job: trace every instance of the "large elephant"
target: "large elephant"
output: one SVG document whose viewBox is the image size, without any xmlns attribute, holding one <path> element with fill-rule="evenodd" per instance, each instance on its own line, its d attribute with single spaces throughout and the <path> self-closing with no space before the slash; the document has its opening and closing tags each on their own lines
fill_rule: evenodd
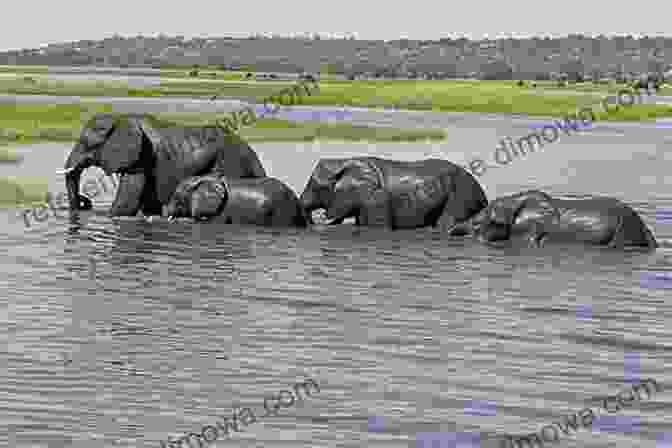
<svg viewBox="0 0 672 448">
<path fill-rule="evenodd" d="M 203 176 L 191 177 L 181 181 L 166 208 L 166 213 L 170 219 L 181 217 L 191 217 L 197 219 L 206 219 L 218 216 L 226 223 L 271 226 L 287 226 L 306 227 L 309 222 L 293 190 L 279 180 L 271 177 L 250 179 L 230 178 L 215 173 Z"/>
<path fill-rule="evenodd" d="M 238 136 L 226 133 L 222 128 L 214 126 L 180 126 L 160 121 L 150 115 L 97 113 L 84 125 L 79 140 L 72 150 L 65 164 L 66 184 L 71 210 L 91 207 L 91 203 L 86 197 L 79 194 L 79 185 L 82 171 L 89 166 L 100 166 L 107 175 L 119 173 L 120 182 L 116 196 L 109 213 L 114 216 L 134 216 L 140 209 L 146 215 L 159 215 L 180 181 L 187 177 L 215 172 L 235 178 L 265 177 L 266 173 L 255 151 Z"/>
<path fill-rule="evenodd" d="M 326 209 L 326 215 L 331 224 L 342 223 L 345 218 L 354 217 L 357 225 L 368 226 L 382 226 L 394 229 L 415 228 L 440 225 L 448 227 L 468 219 L 487 205 L 486 195 L 477 180 L 464 168 L 443 159 L 429 159 L 421 161 L 398 161 L 372 157 L 358 157 L 338 159 L 321 159 L 317 164 L 300 198 L 303 207 L 308 215 L 315 209 Z"/>
<path fill-rule="evenodd" d="M 596 197 L 585 199 L 559 199 L 537 190 L 531 190 L 499 198 L 493 201 L 485 208 L 465 222 L 459 223 L 449 230 L 450 235 L 462 235 L 471 234 L 483 241 L 489 242 L 508 240 L 515 236 L 524 236 L 532 246 L 542 246 L 546 241 L 565 242 L 576 242 L 620 248 L 631 246 L 654 248 L 659 247 L 652 233 L 640 217 L 631 207 L 616 199 L 607 197 Z"/>
</svg>

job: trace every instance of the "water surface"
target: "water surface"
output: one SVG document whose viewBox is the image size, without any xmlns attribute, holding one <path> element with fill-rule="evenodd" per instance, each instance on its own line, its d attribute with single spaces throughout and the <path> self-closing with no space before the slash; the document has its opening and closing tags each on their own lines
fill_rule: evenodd
<svg viewBox="0 0 672 448">
<path fill-rule="evenodd" d="M 646 271 L 672 271 L 672 222 L 655 218 L 672 207 L 672 164 L 668 129 L 651 127 L 596 128 L 562 138 L 538 152 L 487 172 L 480 180 L 490 198 L 536 187 L 560 195 L 607 194 L 629 202 L 643 217 L 664 247 L 652 253 L 622 252 L 591 248 L 550 246 L 537 250 L 516 247 L 490 248 L 465 239 L 451 239 L 432 229 L 390 232 L 346 226 L 283 230 L 134 218 L 111 220 L 105 213 L 114 196 L 112 191 L 94 199 L 95 210 L 83 213 L 79 222 L 53 217 L 27 228 L 15 209 L 1 210 L 0 261 L 4 273 L 0 286 L 0 378 L 0 445 L 16 447 L 159 447 L 159 442 L 228 418 L 233 406 L 261 409 L 264 397 L 311 377 L 320 384 L 320 393 L 246 428 L 218 446 L 255 447 L 415 447 L 418 432 L 479 432 L 483 437 L 528 433 L 594 403 L 589 400 L 622 391 L 633 376 L 669 383 L 672 352 L 670 289 L 647 287 Z M 368 154 L 405 160 L 435 156 L 466 164 L 473 157 L 490 157 L 500 138 L 530 133 L 529 123 L 484 116 L 385 113 L 368 122 L 435 124 L 447 130 L 448 140 L 442 143 L 390 144 L 323 143 L 254 145 L 268 172 L 300 192 L 318 158 Z M 672 425 L 670 393 L 665 391 L 621 415 L 614 425 L 604 421 L 556 444 L 571 447 L 652 447 Z M 0 174 L 48 176 L 51 192 L 64 191 L 63 179 L 52 173 L 62 166 L 71 145 L 45 144 L 19 148 L 25 159 L 19 169 L 0 165 Z M 94 179 L 102 174 L 94 168 L 85 175 Z M 472 409 L 487 401 L 487 413 Z"/>
</svg>

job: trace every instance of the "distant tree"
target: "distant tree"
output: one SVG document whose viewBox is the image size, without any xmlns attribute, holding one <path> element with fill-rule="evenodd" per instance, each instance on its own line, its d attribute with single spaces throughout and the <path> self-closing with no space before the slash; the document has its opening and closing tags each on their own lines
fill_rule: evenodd
<svg viewBox="0 0 672 448">
<path fill-rule="evenodd" d="M 482 78 L 488 80 L 509 80 L 513 79 L 513 67 L 505 61 L 500 59 L 492 62 L 486 63 L 481 65 Z"/>
</svg>

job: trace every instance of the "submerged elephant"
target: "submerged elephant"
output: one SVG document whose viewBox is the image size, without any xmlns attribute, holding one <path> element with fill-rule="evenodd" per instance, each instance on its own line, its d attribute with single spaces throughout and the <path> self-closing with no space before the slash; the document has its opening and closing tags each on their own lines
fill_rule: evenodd
<svg viewBox="0 0 672 448">
<path fill-rule="evenodd" d="M 252 179 L 230 178 L 216 174 L 204 175 L 206 176 L 191 177 L 181 181 L 166 208 L 166 213 L 170 219 L 181 217 L 192 217 L 196 219 L 204 219 L 220 216 L 225 223 L 273 226 L 287 226 L 306 227 L 309 222 L 300 205 L 296 194 L 285 184 L 277 179 L 269 177 Z"/>
<path fill-rule="evenodd" d="M 546 241 L 569 242 L 578 242 L 620 248 L 631 246 L 654 248 L 659 247 L 652 233 L 637 213 L 630 207 L 617 199 L 606 197 L 596 197 L 588 199 L 559 199 L 537 190 L 530 190 L 513 195 L 498 198 L 467 221 L 458 224 L 448 231 L 452 235 L 462 235 L 471 234 L 486 242 L 507 240 L 514 236 L 525 236 L 533 246 L 542 246 Z"/>
<path fill-rule="evenodd" d="M 317 164 L 300 198 L 301 203 L 308 216 L 315 209 L 326 209 L 326 215 L 331 224 L 342 223 L 344 219 L 354 217 L 357 225 L 366 226 L 382 226 L 394 229 L 415 228 L 440 225 L 448 227 L 468 219 L 487 205 L 486 195 L 477 180 L 465 169 L 446 160 L 434 159 L 407 162 L 371 157 L 357 157 L 340 159 L 321 159 Z"/>
<path fill-rule="evenodd" d="M 86 123 L 65 164 L 66 184 L 71 210 L 91 207 L 91 201 L 78 193 L 81 174 L 86 167 L 95 166 L 102 168 L 108 176 L 113 173 L 120 173 L 120 182 L 116 196 L 109 213 L 114 216 L 134 216 L 140 209 L 146 215 L 159 215 L 180 181 L 187 177 L 215 172 L 235 178 L 265 177 L 266 173 L 256 153 L 245 141 L 214 126 L 182 126 L 161 122 L 150 115 L 98 113 Z"/>
</svg>

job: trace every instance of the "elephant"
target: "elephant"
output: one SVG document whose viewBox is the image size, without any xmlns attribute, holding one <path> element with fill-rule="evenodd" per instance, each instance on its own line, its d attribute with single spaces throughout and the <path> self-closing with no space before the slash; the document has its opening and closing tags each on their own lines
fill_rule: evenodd
<svg viewBox="0 0 672 448">
<path fill-rule="evenodd" d="M 305 214 L 294 191 L 278 179 L 270 177 L 260 178 L 230 178 L 215 173 L 206 175 L 189 177 L 181 182 L 167 205 L 166 210 L 169 220 L 179 217 L 190 217 L 202 221 L 219 215 L 226 224 L 247 224 L 280 227 L 306 227 L 311 221 Z"/>
<path fill-rule="evenodd" d="M 447 232 L 454 236 L 473 235 L 482 241 L 489 242 L 509 240 L 514 236 L 524 236 L 532 247 L 540 247 L 547 242 L 577 242 L 592 245 L 600 245 L 615 248 L 634 247 L 657 248 L 658 244 L 652 233 L 637 213 L 629 206 L 615 198 L 605 197 L 594 197 L 586 199 L 560 199 L 538 190 L 530 190 L 495 199 L 485 208 L 468 220 L 457 224 Z"/>
<path fill-rule="evenodd" d="M 159 215 L 180 181 L 187 177 L 215 172 L 235 178 L 255 178 L 266 177 L 266 172 L 254 150 L 242 139 L 216 126 L 182 126 L 159 120 L 148 114 L 126 114 L 96 113 L 83 127 L 80 137 L 67 158 L 64 171 L 69 201 L 70 210 L 90 209 L 92 205 L 90 200 L 79 193 L 80 178 L 84 169 L 91 166 L 101 167 L 108 176 L 115 172 L 120 175 L 118 191 L 109 212 L 113 216 L 135 216 L 140 209 L 146 216 Z"/>
<path fill-rule="evenodd" d="M 477 180 L 462 167 L 442 159 L 428 159 L 420 161 L 401 161 L 370 157 L 320 159 L 316 165 L 299 199 L 307 215 L 317 209 L 325 209 L 329 224 L 341 224 L 345 218 L 355 217 L 355 225 L 364 226 L 385 227 L 391 229 L 409 229 L 430 226 L 448 228 L 469 218 L 487 205 L 487 197 Z"/>
</svg>

